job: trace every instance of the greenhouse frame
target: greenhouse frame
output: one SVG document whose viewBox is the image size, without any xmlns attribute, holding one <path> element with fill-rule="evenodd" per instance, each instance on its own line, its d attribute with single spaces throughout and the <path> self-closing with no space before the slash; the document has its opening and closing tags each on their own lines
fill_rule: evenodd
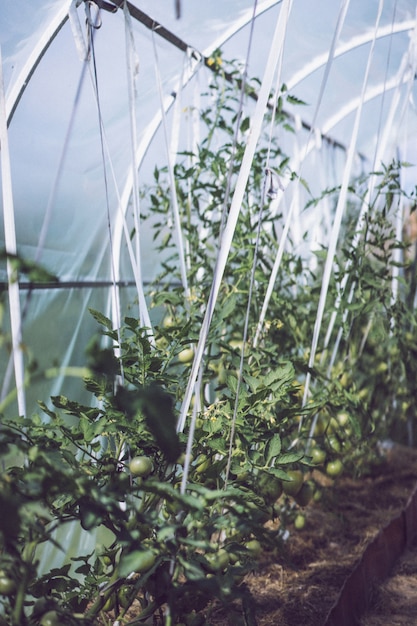
<svg viewBox="0 0 417 626">
<path fill-rule="evenodd" d="M 0 504 L 10 512 L 10 521 L 0 523 L 0 625 L 93 624 L 211 624 L 210 604 L 240 602 L 245 616 L 252 609 L 247 587 L 239 584 L 265 547 L 288 541 L 323 487 L 316 472 L 335 482 L 342 476 L 361 477 L 389 443 L 414 449 L 417 382 L 417 296 L 416 145 L 417 8 L 413 0 L 231 0 L 204 2 L 183 0 L 2 0 L 0 8 L 0 176 L 1 392 L 0 397 L 2 470 Z M 10 582 L 10 591 L 2 595 L 1 580 Z"/>
</svg>

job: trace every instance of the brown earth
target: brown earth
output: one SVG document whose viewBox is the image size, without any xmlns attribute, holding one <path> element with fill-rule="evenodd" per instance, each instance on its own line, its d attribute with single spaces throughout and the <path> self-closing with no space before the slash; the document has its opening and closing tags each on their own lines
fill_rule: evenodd
<svg viewBox="0 0 417 626">
<path fill-rule="evenodd" d="M 361 622 L 361 626 L 406 626 L 411 626 L 417 623 L 417 546 L 414 546 L 408 550 L 398 562 L 392 572 L 390 577 L 376 590 L 372 609 L 363 615 Z"/>
<path fill-rule="evenodd" d="M 397 516 L 404 507 L 417 482 L 417 450 L 396 446 L 382 460 L 374 465 L 368 474 L 357 479 L 342 477 L 327 486 L 323 491 L 323 499 L 318 503 L 312 503 L 305 508 L 306 526 L 300 531 L 293 530 L 285 548 L 264 555 L 259 569 L 247 577 L 247 583 L 255 600 L 256 626 L 323 626 L 327 615 L 337 599 L 344 582 L 360 558 L 366 546 L 391 519 Z M 375 591 L 373 606 L 363 618 L 360 626 L 410 626 L 417 623 L 417 548 L 407 551 L 396 565 L 389 579 Z M 241 620 L 238 613 L 231 624 L 220 610 L 213 615 L 212 623 L 216 626 L 237 626 Z"/>
</svg>

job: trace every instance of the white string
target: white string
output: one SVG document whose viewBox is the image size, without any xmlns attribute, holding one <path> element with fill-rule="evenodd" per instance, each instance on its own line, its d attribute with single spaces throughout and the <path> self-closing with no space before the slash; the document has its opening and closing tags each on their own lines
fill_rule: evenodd
<svg viewBox="0 0 417 626">
<path fill-rule="evenodd" d="M 245 65 L 240 92 L 240 98 L 236 117 L 235 130 L 231 150 L 231 157 L 226 179 L 226 184 L 225 197 L 223 201 L 223 205 L 220 229 L 219 233 L 223 232 L 227 212 L 228 200 L 230 192 L 233 168 L 243 107 L 247 76 L 247 68 L 249 61 L 253 37 L 253 31 L 257 5 L 257 1 L 255 0 L 253 9 L 252 20 L 245 61 Z M 242 348 L 238 373 L 237 387 L 235 395 L 234 408 L 229 436 L 229 449 L 226 469 L 225 472 L 225 485 L 226 485 L 230 471 L 238 406 L 239 402 L 244 360 L 245 356 L 244 352 L 244 348 Z M 190 429 L 187 440 L 187 451 L 191 452 L 194 437 L 195 423 L 197 414 L 201 389 L 204 368 L 202 359 L 198 375 L 194 388 L 195 402 L 190 423 Z M 261 215 L 259 215 L 258 230 L 249 291 L 247 309 L 245 318 L 242 345 L 244 346 L 248 335 L 249 317 L 254 281 L 254 275 L 260 234 L 261 222 Z M 184 472 L 181 487 L 184 491 L 188 480 L 189 467 L 189 463 L 184 465 Z M 263 206 L 264 199 L 263 197 L 261 207 L 261 214 Z"/>
<path fill-rule="evenodd" d="M 136 147 L 138 139 L 136 115 L 137 97 L 136 78 L 139 72 L 139 58 L 135 46 L 133 27 L 131 18 L 126 2 L 123 7 L 125 21 L 126 55 L 128 86 L 128 91 L 130 126 L 130 135 L 131 157 L 132 165 L 131 169 L 132 175 L 132 193 L 134 222 L 136 233 L 136 256 L 133 252 L 133 249 L 124 214 L 123 215 L 123 223 L 126 242 L 128 242 L 129 252 L 134 273 L 139 303 L 139 315 L 141 326 L 148 328 L 148 335 L 152 344 L 154 341 L 152 326 L 143 287 L 143 280 L 141 268 L 140 225 L 140 214 L 138 170 L 136 166 Z M 117 203 L 120 205 L 120 196 Z"/>
<path fill-rule="evenodd" d="M 114 228 L 113 243 L 113 288 L 111 293 L 112 307 L 112 318 L 119 329 L 120 325 L 120 311 L 119 290 L 117 286 L 117 281 L 120 276 L 120 257 L 121 233 L 124 232 L 127 249 L 133 273 L 138 297 L 139 315 L 145 327 L 149 329 L 148 336 L 153 343 L 153 335 L 151 322 L 144 292 L 143 283 L 139 262 L 135 255 L 125 214 L 123 207 L 127 207 L 133 184 L 133 173 L 137 164 L 136 154 L 131 168 L 131 172 L 126 186 L 129 190 L 128 196 L 123 203 L 121 197 L 104 126 L 101 119 L 101 128 L 102 138 L 115 191 L 121 220 L 117 220 Z M 71 16 L 72 24 L 72 29 L 76 34 L 76 45 L 83 60 L 87 63 L 89 55 L 88 45 L 84 40 L 78 15 L 75 11 Z M 136 52 L 133 48 L 131 55 L 133 60 L 132 69 L 128 76 L 136 76 L 138 65 Z M 132 42 L 133 28 L 131 24 L 125 27 L 128 32 L 126 46 L 128 50 L 128 41 Z M 98 96 L 94 87 L 94 78 L 89 65 L 90 77 L 96 102 Z M 131 101 L 129 106 L 134 107 Z M 129 65 L 129 52 L 127 64 Z M 115 250 L 119 250 L 116 256 Z"/>
<path fill-rule="evenodd" d="M 387 144 L 392 134 L 395 120 L 399 120 L 396 127 L 401 128 L 402 120 L 406 110 L 409 95 L 413 86 L 416 67 L 416 59 L 413 53 L 416 45 L 411 42 L 416 40 L 416 28 L 407 53 L 404 57 L 400 66 L 399 77 L 396 90 L 394 91 L 383 133 L 378 132 L 374 158 L 371 171 L 376 171 L 383 159 L 387 149 Z M 354 251 L 360 243 L 367 213 L 368 213 L 378 175 L 373 174 L 369 177 L 367 190 L 360 211 L 350 249 Z M 350 268 L 353 262 L 350 257 L 345 266 L 344 274 L 330 319 L 324 342 L 324 350 L 328 346 L 341 302 L 349 277 Z M 330 374 L 335 361 L 342 334 L 339 329 L 328 366 L 327 373 Z M 403 109 L 399 112 L 400 93 L 407 74 L 409 75 L 408 88 L 403 100 Z M 383 103 L 381 103 L 380 112 L 380 119 L 382 119 L 382 109 Z M 348 301 L 352 300 L 353 294 L 351 290 Z M 325 351 L 323 351 L 322 358 L 324 359 Z M 346 314 L 342 320 L 346 320 Z"/>
<path fill-rule="evenodd" d="M 349 147 L 346 160 L 341 188 L 336 208 L 332 230 L 330 236 L 326 259 L 324 269 L 317 313 L 313 331 L 313 335 L 308 365 L 310 369 L 314 366 L 315 358 L 318 342 L 332 270 L 339 233 L 343 214 L 345 209 L 348 187 L 350 180 L 361 118 L 362 111 L 375 43 L 378 26 L 382 12 L 383 0 L 380 0 L 376 20 L 374 37 L 368 57 L 362 88 L 360 101 L 357 109 Z M 311 378 L 311 371 L 308 371 L 306 377 L 303 398 L 303 406 L 306 404 L 309 391 L 309 385 Z M 313 428 L 314 422 L 310 433 L 312 437 L 314 432 Z M 300 421 L 300 428 L 302 423 L 302 418 Z"/>
<path fill-rule="evenodd" d="M 184 428 L 186 419 L 199 369 L 201 364 L 206 341 L 221 283 L 230 250 L 252 163 L 260 134 L 265 113 L 268 107 L 268 101 L 277 63 L 281 53 L 289 14 L 292 4 L 292 0 L 284 0 L 278 19 L 271 44 L 270 51 L 255 110 L 253 117 L 249 136 L 238 177 L 227 221 L 221 237 L 221 242 L 214 272 L 212 285 L 191 371 L 180 413 L 177 429 L 181 432 Z"/>
<path fill-rule="evenodd" d="M 169 144 L 167 124 L 163 100 L 162 80 L 160 75 L 159 62 L 154 33 L 152 31 L 152 38 L 154 54 L 156 80 L 160 102 L 167 159 L 168 174 L 170 183 L 171 201 L 172 208 L 176 232 L 181 278 L 186 300 L 189 301 L 189 288 L 186 268 L 184 246 L 184 240 L 182 232 L 180 214 L 176 189 L 175 179 Z"/>
<path fill-rule="evenodd" d="M 350 0 L 342 0 L 337 22 L 324 73 L 316 105 L 305 148 L 304 155 L 299 166 L 299 173 L 294 184 L 297 189 L 299 185 L 302 177 L 302 170 L 308 151 L 313 132 L 330 71 L 334 58 L 335 51 L 346 15 Z M 294 192 L 293 196 L 280 240 L 279 246 L 270 277 L 264 299 L 253 343 L 256 347 L 260 338 L 267 311 L 272 295 L 284 252 L 288 235 L 292 221 L 298 194 Z"/>
</svg>

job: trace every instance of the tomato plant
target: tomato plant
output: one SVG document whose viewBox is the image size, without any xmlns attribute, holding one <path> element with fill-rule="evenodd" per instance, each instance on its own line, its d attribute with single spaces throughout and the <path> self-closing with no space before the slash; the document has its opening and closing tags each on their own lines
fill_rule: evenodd
<svg viewBox="0 0 417 626">
<path fill-rule="evenodd" d="M 0 509 L 9 513 L 0 520 L 4 567 L 0 574 L 0 601 L 12 626 L 72 624 L 94 621 L 103 610 L 123 624 L 130 606 L 138 598 L 137 623 L 167 617 L 167 624 L 204 625 L 210 603 L 215 599 L 227 607 L 239 601 L 248 613 L 248 591 L 240 581 L 255 567 L 265 545 L 275 546 L 287 530 L 304 528 L 307 519 L 300 509 L 321 496 L 306 472 L 322 470 L 334 478 L 350 468 L 361 469 L 362 448 L 373 433 L 382 434 L 389 421 L 384 403 L 397 411 L 397 397 L 411 420 L 417 380 L 416 318 L 410 306 L 393 304 L 385 286 L 391 280 L 389 251 L 397 245 L 387 220 L 370 206 L 359 247 L 353 250 L 345 243 L 337 254 L 326 316 L 334 314 L 340 327 L 339 357 L 329 366 L 325 349 L 312 367 L 308 357 L 322 279 L 323 257 L 319 252 L 315 264 L 308 264 L 303 255 L 286 249 L 264 323 L 259 332 L 260 305 L 267 292 L 265 277 L 274 265 L 278 249 L 280 215 L 264 195 L 265 161 L 270 158 L 277 176 L 296 178 L 280 145 L 265 129 L 249 179 L 206 342 L 198 381 L 183 425 L 179 419 L 210 295 L 225 215 L 225 189 L 233 190 L 245 146 L 252 104 L 248 101 L 241 121 L 234 110 L 241 96 L 218 70 L 200 117 L 207 130 L 197 150 L 177 156 L 175 175 L 181 231 L 188 252 L 185 267 L 189 289 L 185 291 L 175 232 L 171 218 L 171 180 L 165 168 L 155 167 L 154 184 L 144 192 L 145 216 L 152 220 L 157 250 L 164 260 L 147 296 L 155 316 L 154 335 L 135 317 L 125 316 L 118 329 L 102 312 L 90 310 L 100 329 L 86 349 L 85 402 L 70 399 L 63 393 L 39 404 L 38 414 L 1 420 L 0 450 L 10 461 L 0 477 Z M 106 543 L 71 557 L 71 562 L 39 574 L 37 554 L 45 544 L 56 546 L 55 534 L 71 523 L 87 535 L 105 532 Z M 392 199 L 399 171 L 394 165 L 382 173 L 378 194 Z M 290 131 L 290 121 L 283 116 L 281 106 L 266 120 Z M 364 181 L 358 181 L 351 194 L 351 211 L 356 213 Z M 348 261 L 351 269 L 346 290 L 339 290 Z M 306 403 L 303 399 L 307 372 L 313 378 Z M 343 241 L 352 241 L 351 223 L 346 220 Z M 356 284 L 360 297 L 353 303 L 346 294 Z M 332 200 L 338 190 L 328 190 L 322 196 Z M 279 530 L 268 523 L 281 515 Z M 290 96 L 283 85 L 280 101 Z M 371 368 L 376 360 L 384 366 Z"/>
</svg>

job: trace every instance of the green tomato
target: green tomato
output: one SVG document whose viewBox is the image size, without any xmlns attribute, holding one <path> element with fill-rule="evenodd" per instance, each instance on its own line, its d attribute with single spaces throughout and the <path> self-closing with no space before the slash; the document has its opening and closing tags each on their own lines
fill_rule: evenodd
<svg viewBox="0 0 417 626">
<path fill-rule="evenodd" d="M 137 552 L 136 557 L 134 563 L 134 571 L 137 573 L 144 573 L 152 568 L 156 561 L 156 555 L 153 551 L 149 550 L 142 550 Z"/>
<path fill-rule="evenodd" d="M 226 568 L 229 563 L 229 554 L 223 547 L 214 553 L 209 553 L 205 555 L 206 562 L 205 566 L 208 571 L 213 573 L 222 571 Z"/>
<path fill-rule="evenodd" d="M 9 596 L 13 594 L 16 590 L 16 586 L 15 582 L 6 572 L 2 571 L 0 574 L 0 595 Z"/>
<path fill-rule="evenodd" d="M 228 552 L 229 556 L 229 562 L 233 565 L 237 564 L 239 562 L 241 555 L 241 554 L 231 550 Z"/>
<path fill-rule="evenodd" d="M 311 481 L 306 481 L 301 487 L 300 491 L 294 496 L 295 501 L 302 507 L 307 506 L 312 499 L 314 495 L 315 487 L 314 483 Z"/>
<path fill-rule="evenodd" d="M 194 350 L 191 348 L 184 348 L 178 355 L 178 359 L 180 363 L 187 364 L 191 363 L 194 357 Z"/>
<path fill-rule="evenodd" d="M 299 492 L 303 483 L 303 473 L 299 470 L 290 470 L 285 473 L 289 476 L 289 480 L 283 480 L 282 484 L 284 493 L 294 496 Z"/>
<path fill-rule="evenodd" d="M 117 597 L 118 595 L 118 601 L 121 607 L 125 609 L 129 607 L 131 604 L 133 600 L 132 595 L 132 586 L 127 585 L 122 587 L 121 588 L 118 592 Z"/>
<path fill-rule="evenodd" d="M 327 431 L 328 433 L 332 433 L 336 432 L 339 428 L 339 424 L 337 420 L 333 417 L 331 417 L 329 423 L 329 425 Z"/>
<path fill-rule="evenodd" d="M 345 372 L 340 379 L 340 383 L 343 388 L 347 388 L 349 387 L 351 383 L 351 379 L 350 375 Z"/>
<path fill-rule="evenodd" d="M 164 317 L 162 324 L 163 328 L 168 329 L 174 327 L 176 324 L 174 318 L 169 314 Z"/>
<path fill-rule="evenodd" d="M 153 465 L 152 461 L 149 457 L 143 456 L 137 456 L 130 461 L 129 468 L 132 475 L 140 477 L 147 477 L 153 470 Z"/>
<path fill-rule="evenodd" d="M 320 415 L 316 423 L 315 431 L 315 435 L 322 435 L 327 431 L 329 424 L 329 418 L 322 415 Z"/>
<path fill-rule="evenodd" d="M 245 544 L 246 549 L 248 550 L 252 557 L 256 558 L 260 555 L 262 551 L 262 547 L 260 542 L 256 539 L 252 539 L 248 541 Z"/>
<path fill-rule="evenodd" d="M 40 626 L 59 626 L 62 622 L 58 613 L 54 610 L 50 610 L 43 615 L 40 621 Z"/>
<path fill-rule="evenodd" d="M 302 530 L 305 526 L 306 521 L 305 516 L 300 513 L 301 514 L 297 514 L 294 521 L 294 526 L 296 530 Z"/>
<path fill-rule="evenodd" d="M 340 459 L 336 459 L 336 460 L 328 462 L 326 466 L 326 473 L 331 477 L 337 477 L 342 473 L 344 468 L 343 465 L 342 461 Z"/>
<path fill-rule="evenodd" d="M 177 460 L 177 464 L 184 466 L 185 464 L 187 454 L 184 452 L 183 451 Z M 189 461 L 191 462 L 193 459 L 193 455 L 191 454 L 189 454 Z"/>
<path fill-rule="evenodd" d="M 323 464 L 326 459 L 326 452 L 320 448 L 316 447 L 313 447 L 310 452 L 313 466 L 314 465 L 319 465 Z"/>
<path fill-rule="evenodd" d="M 322 499 L 323 495 L 323 493 L 321 489 L 316 489 L 314 492 L 313 496 L 313 500 L 314 502 L 318 502 Z"/>
<path fill-rule="evenodd" d="M 156 340 L 156 348 L 161 351 L 165 351 L 168 346 L 169 342 L 168 341 L 165 337 L 161 337 Z"/>
<path fill-rule="evenodd" d="M 259 476 L 258 481 L 258 485 L 260 494 L 264 499 L 268 503 L 274 503 L 281 495 L 283 491 L 283 486 L 281 480 L 274 476 L 270 475 L 263 471 Z"/>
<path fill-rule="evenodd" d="M 336 418 L 340 426 L 343 427 L 347 426 L 349 422 L 349 417 L 348 413 L 343 412 L 339 412 L 341 413 L 338 413 Z"/>
<path fill-rule="evenodd" d="M 208 470 L 211 464 L 210 460 L 206 455 L 202 454 L 197 458 L 196 463 L 195 471 L 199 474 L 203 473 Z"/>
<path fill-rule="evenodd" d="M 340 452 L 341 450 L 341 444 L 339 440 L 336 436 L 332 435 L 331 434 L 328 438 L 328 444 L 331 450 L 335 452 Z"/>
</svg>

